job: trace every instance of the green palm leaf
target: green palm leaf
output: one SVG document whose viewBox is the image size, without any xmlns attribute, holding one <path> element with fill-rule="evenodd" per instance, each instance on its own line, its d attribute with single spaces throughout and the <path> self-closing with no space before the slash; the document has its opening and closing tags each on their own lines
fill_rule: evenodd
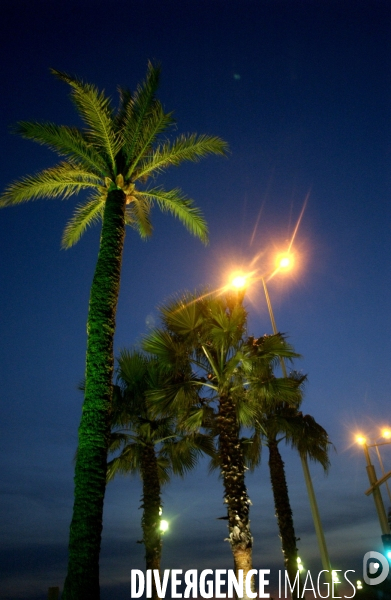
<svg viewBox="0 0 391 600">
<path fill-rule="evenodd" d="M 179 136 L 172 144 L 168 142 L 157 148 L 152 155 L 141 162 L 137 174 L 137 178 L 141 178 L 154 173 L 158 173 L 173 165 L 177 166 L 185 161 L 196 162 L 210 154 L 214 154 L 226 156 L 228 152 L 228 144 L 218 137 L 214 136 L 192 134 Z"/>
<path fill-rule="evenodd" d="M 197 296 L 186 294 L 181 297 L 161 307 L 162 318 L 165 325 L 169 330 L 180 336 L 197 335 L 200 328 L 203 322 L 203 320 Z"/>
<path fill-rule="evenodd" d="M 131 443 L 126 445 L 120 455 L 107 462 L 107 481 L 112 480 L 117 473 L 123 474 L 136 472 L 139 470 L 140 452 L 139 444 L 135 443 Z"/>
<path fill-rule="evenodd" d="M 297 407 L 300 403 L 302 395 L 298 382 L 289 377 L 285 378 L 275 378 L 272 374 L 267 378 L 262 378 L 257 374 L 254 373 L 254 376 L 250 378 L 251 387 L 248 394 L 257 402 L 261 409 L 267 411 L 273 408 L 277 402 L 284 402 L 289 405 Z"/>
<path fill-rule="evenodd" d="M 190 233 L 201 239 L 205 243 L 207 243 L 208 235 L 208 227 L 200 209 L 194 205 L 193 201 L 182 194 L 181 190 L 176 188 L 168 191 L 166 191 L 160 187 L 156 187 L 139 193 L 138 195 L 148 200 L 157 202 L 161 211 L 168 212 L 180 220 Z"/>
<path fill-rule="evenodd" d="M 127 204 L 125 217 L 127 226 L 129 225 L 138 231 L 140 235 L 144 239 L 151 236 L 153 231 L 152 223 L 149 218 L 151 204 L 149 199 L 145 198 L 142 194 L 136 194 L 130 198 L 132 199 L 128 205 Z"/>
<path fill-rule="evenodd" d="M 108 167 L 97 150 L 85 139 L 80 131 L 74 127 L 60 126 L 49 122 L 45 123 L 27 122 L 18 122 L 18 124 L 14 131 L 26 139 L 30 139 L 48 147 L 56 152 L 61 156 L 70 156 L 85 168 L 90 168 L 97 175 L 104 176 L 109 175 L 109 171 Z"/>
<path fill-rule="evenodd" d="M 84 189 L 97 188 L 101 188 L 101 179 L 92 173 L 70 162 L 63 162 L 56 166 L 42 171 L 35 175 L 25 177 L 9 185 L 0 197 L 0 207 L 14 205 L 31 200 L 35 200 L 41 198 L 56 198 L 60 197 L 66 199 Z"/>
<path fill-rule="evenodd" d="M 158 329 L 157 329 L 150 332 L 147 337 L 143 341 L 143 350 L 157 357 L 161 361 L 165 359 L 166 362 L 175 357 L 177 351 L 175 342 L 168 332 Z"/>
<path fill-rule="evenodd" d="M 149 61 L 146 78 L 144 82 L 138 86 L 134 96 L 125 95 L 124 100 L 126 103 L 126 108 L 123 120 L 124 124 L 122 132 L 124 141 L 125 141 L 123 150 L 128 163 L 133 162 L 133 157 L 138 154 L 136 149 L 139 147 L 139 141 L 143 136 L 144 121 L 150 110 L 152 104 L 159 84 L 160 74 L 160 66 L 154 67 Z"/>
<path fill-rule="evenodd" d="M 190 409 L 197 400 L 197 394 L 196 390 L 199 387 L 195 381 L 190 380 L 179 383 L 166 384 L 159 389 L 155 389 L 149 390 L 146 394 L 148 405 L 152 415 L 162 415 L 179 414 Z"/>
<path fill-rule="evenodd" d="M 131 155 L 126 157 L 131 159 L 131 163 L 126 175 L 127 178 L 132 178 L 135 180 L 140 178 L 146 177 L 146 174 L 138 176 L 138 166 L 142 157 L 152 154 L 151 149 L 158 136 L 168 129 L 174 122 L 172 117 L 172 113 L 164 113 L 161 103 L 157 100 L 154 100 L 149 112 L 144 116 L 143 129 L 139 134 L 138 141 L 133 150 Z"/>
<path fill-rule="evenodd" d="M 77 243 L 87 228 L 99 221 L 102 220 L 106 195 L 98 192 L 91 197 L 86 203 L 77 206 L 73 215 L 65 227 L 62 239 L 62 248 L 68 248 Z"/>
<path fill-rule="evenodd" d="M 110 99 L 106 97 L 103 91 L 101 92 L 94 85 L 85 83 L 62 72 L 52 69 L 50 70 L 53 74 L 70 85 L 72 89 L 71 97 L 85 123 L 89 126 L 88 132 L 88 136 L 97 148 L 104 151 L 110 162 L 113 176 L 117 176 L 116 162 L 115 158 L 121 148 L 123 142 L 122 137 L 117 134 L 114 129 L 114 117 L 112 108 L 110 104 Z"/>
<path fill-rule="evenodd" d="M 114 120 L 116 129 L 123 131 L 124 130 L 126 121 L 128 116 L 131 115 L 133 103 L 132 93 L 129 89 L 118 86 L 119 100 L 119 108 L 115 116 Z"/>
</svg>

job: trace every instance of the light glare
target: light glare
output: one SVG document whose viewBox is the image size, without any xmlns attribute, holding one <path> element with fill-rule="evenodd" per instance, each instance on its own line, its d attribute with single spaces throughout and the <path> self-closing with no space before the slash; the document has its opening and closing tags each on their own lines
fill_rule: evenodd
<svg viewBox="0 0 391 600">
<path fill-rule="evenodd" d="M 169 526 L 168 522 L 166 520 L 162 519 L 160 522 L 160 530 L 163 532 L 167 531 Z"/>
<path fill-rule="evenodd" d="M 365 437 L 361 435 L 357 435 L 355 439 L 358 444 L 363 445 L 366 443 L 366 439 Z"/>
<path fill-rule="evenodd" d="M 332 578 L 334 583 L 340 583 L 339 577 L 337 571 L 334 571 L 333 569 L 332 574 Z"/>
<path fill-rule="evenodd" d="M 289 253 L 278 254 L 276 261 L 276 264 L 278 269 L 286 271 L 291 269 L 292 268 L 293 268 L 294 259 L 293 258 L 293 254 Z"/>
<path fill-rule="evenodd" d="M 233 278 L 231 283 L 233 287 L 237 288 L 238 289 L 242 289 L 246 284 L 246 277 L 245 277 L 242 275 L 238 275 Z"/>
</svg>

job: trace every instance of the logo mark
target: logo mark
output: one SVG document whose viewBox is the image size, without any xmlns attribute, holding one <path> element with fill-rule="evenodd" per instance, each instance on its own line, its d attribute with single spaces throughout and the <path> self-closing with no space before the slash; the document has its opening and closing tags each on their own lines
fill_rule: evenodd
<svg viewBox="0 0 391 600">
<path fill-rule="evenodd" d="M 387 560 L 382 554 L 375 551 L 370 551 L 365 554 L 363 560 L 363 577 L 365 582 L 369 585 L 377 585 L 383 582 L 387 578 L 389 571 L 389 565 Z M 380 574 L 376 577 L 369 577 L 370 574 L 372 576 L 379 572 L 380 564 L 382 567 Z M 375 562 L 369 562 L 372 558 Z"/>
</svg>

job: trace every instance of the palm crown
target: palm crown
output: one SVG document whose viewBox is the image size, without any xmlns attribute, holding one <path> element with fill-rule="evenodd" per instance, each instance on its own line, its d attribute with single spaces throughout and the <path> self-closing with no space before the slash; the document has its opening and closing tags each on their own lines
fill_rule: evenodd
<svg viewBox="0 0 391 600">
<path fill-rule="evenodd" d="M 125 222 L 137 230 L 143 238 L 149 236 L 152 231 L 150 212 L 153 203 L 157 203 L 160 209 L 174 215 L 195 235 L 205 242 L 207 238 L 207 227 L 200 210 L 178 189 L 165 190 L 161 187 L 146 187 L 146 182 L 172 165 L 178 165 L 185 161 L 196 161 L 209 154 L 227 154 L 227 144 L 217 137 L 205 135 L 182 135 L 171 141 L 161 136 L 175 124 L 172 113 L 166 113 L 161 103 L 155 96 L 159 81 L 160 68 L 149 64 L 146 79 L 133 93 L 120 88 L 120 105 L 118 111 L 114 110 L 108 97 L 94 86 L 58 71 L 52 70 L 53 74 L 70 85 L 72 100 L 85 125 L 84 129 L 50 123 L 20 122 L 14 130 L 22 136 L 49 147 L 65 159 L 61 163 L 31 176 L 27 176 L 9 186 L 0 198 L 0 208 L 40 198 L 67 198 L 85 189 L 91 191 L 86 201 L 78 205 L 64 232 L 62 242 L 63 247 L 70 247 L 78 241 L 87 227 L 101 220 L 108 192 L 114 189 L 121 189 L 126 195 Z"/>
<path fill-rule="evenodd" d="M 160 484 L 169 482 L 171 472 L 182 477 L 195 466 L 203 450 L 207 454 L 213 454 L 213 444 L 210 437 L 196 432 L 190 433 L 179 427 L 179 415 L 172 413 L 165 416 L 155 416 L 147 402 L 148 392 L 167 384 L 171 377 L 164 372 L 156 358 L 134 351 L 122 350 L 119 359 L 118 381 L 121 385 L 115 387 L 113 398 L 112 430 L 110 441 L 109 452 L 117 455 L 108 462 L 107 479 L 111 480 L 117 473 L 134 473 L 140 470 L 142 451 L 148 445 L 154 447 L 157 458 L 157 471 Z"/>
</svg>

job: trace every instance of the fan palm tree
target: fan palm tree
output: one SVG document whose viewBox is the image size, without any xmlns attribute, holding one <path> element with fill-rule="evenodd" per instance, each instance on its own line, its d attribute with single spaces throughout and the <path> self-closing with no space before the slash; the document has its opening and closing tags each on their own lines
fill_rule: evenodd
<svg viewBox="0 0 391 600">
<path fill-rule="evenodd" d="M 224 487 L 224 501 L 227 505 L 229 538 L 236 572 L 243 570 L 244 581 L 252 565 L 252 540 L 249 518 L 250 503 L 245 482 L 245 466 L 240 434 L 241 425 L 250 425 L 255 414 L 253 405 L 247 399 L 246 388 L 252 379 L 253 362 L 269 364 L 280 356 L 290 358 L 296 355 L 280 336 L 269 336 L 262 346 L 252 339 L 250 343 L 244 340 L 247 315 L 241 303 L 230 297 L 205 295 L 198 297 L 187 293 L 181 298 L 161 308 L 163 328 L 152 331 L 144 341 L 144 349 L 157 356 L 160 363 L 175 372 L 188 363 L 194 372 L 181 381 L 149 393 L 149 399 L 158 411 L 181 410 L 188 411 L 187 425 L 196 429 L 212 421 L 217 435 L 217 446 L 218 462 Z M 278 379 L 268 376 L 270 370 L 265 369 L 266 376 L 257 386 L 265 401 L 278 393 Z M 194 390 L 203 391 L 206 395 L 202 400 Z M 283 386 L 289 389 L 291 383 L 284 381 Z"/>
<path fill-rule="evenodd" d="M 209 154 L 225 154 L 228 146 L 218 137 L 194 134 L 176 137 L 172 142 L 161 137 L 174 123 L 172 113 L 166 113 L 156 97 L 160 69 L 149 64 L 146 79 L 133 93 L 121 89 L 119 111 L 113 109 L 109 98 L 94 86 L 53 69 L 53 74 L 70 86 L 72 101 L 85 125 L 84 129 L 56 125 L 52 123 L 20 122 L 16 130 L 22 136 L 49 147 L 64 158 L 58 165 L 12 183 L 0 197 L 0 208 L 40 198 L 66 198 L 88 189 L 92 192 L 83 204 L 78 205 L 64 232 L 62 243 L 67 248 L 76 243 L 87 228 L 97 222 L 102 222 L 99 252 L 90 294 L 87 328 L 87 343 L 85 397 L 79 432 L 79 440 L 75 474 L 75 500 L 70 532 L 68 572 L 63 593 L 64 599 L 95 600 L 99 599 L 99 557 L 106 476 L 106 463 L 110 426 L 113 365 L 113 341 L 126 224 L 134 227 L 143 238 L 151 234 L 150 210 L 153 204 L 177 217 L 189 231 L 205 242 L 207 235 L 207 227 L 200 211 L 179 189 L 165 190 L 161 187 L 148 187 L 145 182 L 172 166 L 187 161 L 196 161 Z"/>
<path fill-rule="evenodd" d="M 113 397 L 113 428 L 108 451 L 117 455 L 108 462 L 107 481 L 112 480 L 117 473 L 128 474 L 140 473 L 142 483 L 142 506 L 143 510 L 142 523 L 143 537 L 142 542 L 145 547 L 146 569 L 160 570 L 160 565 L 162 546 L 162 533 L 160 529 L 160 516 L 162 504 L 161 493 L 162 486 L 169 482 L 171 474 L 183 476 L 194 467 L 202 452 L 213 453 L 213 443 L 211 438 L 198 432 L 188 434 L 179 429 L 177 416 L 154 417 L 146 402 L 146 392 L 162 385 L 162 373 L 156 360 L 138 352 L 124 351 L 120 354 L 118 380 L 121 386 L 115 386 Z M 152 584 L 152 600 L 158 599 L 154 578 Z"/>
<path fill-rule="evenodd" d="M 262 408 L 257 418 L 255 438 L 258 438 L 252 449 L 252 467 L 259 461 L 261 448 L 260 437 L 269 450 L 269 469 L 276 515 L 284 560 L 284 565 L 292 583 L 297 575 L 298 565 L 298 556 L 297 541 L 285 472 L 285 466 L 279 448 L 279 443 L 283 440 L 303 456 L 321 464 L 327 473 L 329 465 L 329 450 L 330 444 L 327 433 L 310 415 L 304 415 L 298 409 L 302 400 L 302 394 L 301 385 L 305 378 L 291 374 L 297 382 L 298 401 L 296 406 L 278 399 L 274 405 L 269 405 L 266 410 Z"/>
</svg>

